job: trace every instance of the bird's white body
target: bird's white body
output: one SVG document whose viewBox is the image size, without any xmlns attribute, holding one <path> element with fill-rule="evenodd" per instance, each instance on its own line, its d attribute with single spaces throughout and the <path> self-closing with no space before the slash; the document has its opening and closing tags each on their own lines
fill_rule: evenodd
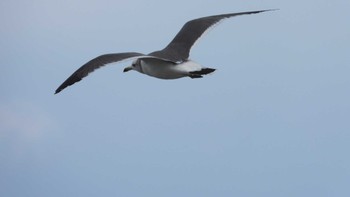
<svg viewBox="0 0 350 197">
<path fill-rule="evenodd" d="M 162 79 L 175 79 L 188 76 L 193 72 L 199 72 L 205 67 L 203 67 L 199 64 L 195 62 L 190 60 L 183 62 L 179 63 L 175 63 L 158 59 L 148 58 L 150 59 L 143 59 L 137 60 L 133 62 L 133 70 L 136 70 L 141 73 L 154 77 Z"/>
</svg>

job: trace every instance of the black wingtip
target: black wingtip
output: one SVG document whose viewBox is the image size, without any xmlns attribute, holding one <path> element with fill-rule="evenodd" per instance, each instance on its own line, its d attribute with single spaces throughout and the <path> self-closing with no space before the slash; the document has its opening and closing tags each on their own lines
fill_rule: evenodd
<svg viewBox="0 0 350 197">
<path fill-rule="evenodd" d="M 54 94 L 55 95 L 59 93 L 60 92 L 62 91 L 59 89 L 57 89 Z"/>
<path fill-rule="evenodd" d="M 63 84 L 56 89 L 54 94 L 56 95 L 57 94 L 61 92 L 65 87 L 62 87 Z"/>
<path fill-rule="evenodd" d="M 252 11 L 249 13 L 254 14 L 265 12 L 272 11 L 276 11 L 280 9 L 266 9 L 264 10 Z"/>
</svg>

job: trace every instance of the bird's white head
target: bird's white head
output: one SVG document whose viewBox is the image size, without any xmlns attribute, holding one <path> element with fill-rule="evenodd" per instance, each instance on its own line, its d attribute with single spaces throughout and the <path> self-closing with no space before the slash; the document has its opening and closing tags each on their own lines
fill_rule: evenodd
<svg viewBox="0 0 350 197">
<path fill-rule="evenodd" d="M 140 60 L 134 60 L 130 66 L 124 68 L 123 72 L 127 72 L 131 70 L 135 70 L 141 72 L 140 64 Z"/>
</svg>

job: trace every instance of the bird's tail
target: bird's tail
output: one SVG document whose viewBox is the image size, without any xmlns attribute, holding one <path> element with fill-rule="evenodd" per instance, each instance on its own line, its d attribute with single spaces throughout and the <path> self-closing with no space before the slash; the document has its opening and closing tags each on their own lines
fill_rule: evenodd
<svg viewBox="0 0 350 197">
<path fill-rule="evenodd" d="M 201 75 L 206 75 L 211 73 L 215 71 L 217 69 L 209 68 L 202 68 L 201 70 L 197 71 L 193 71 L 188 74 L 190 74 L 189 77 L 194 78 L 200 78 L 204 77 Z"/>
</svg>

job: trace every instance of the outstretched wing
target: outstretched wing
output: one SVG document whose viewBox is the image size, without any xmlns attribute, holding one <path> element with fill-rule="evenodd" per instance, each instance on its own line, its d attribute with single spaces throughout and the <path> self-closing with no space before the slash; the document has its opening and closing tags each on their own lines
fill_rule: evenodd
<svg viewBox="0 0 350 197">
<path fill-rule="evenodd" d="M 151 53 L 150 55 L 170 60 L 176 62 L 180 62 L 184 61 L 188 59 L 191 48 L 194 44 L 209 28 L 218 23 L 224 19 L 232 17 L 241 15 L 254 14 L 273 10 L 261 10 L 259 11 L 254 11 L 235 13 L 225 14 L 210 16 L 205 17 L 192 20 L 187 22 L 177 34 L 171 42 L 162 50 Z"/>
<path fill-rule="evenodd" d="M 65 88 L 81 80 L 85 77 L 90 73 L 99 68 L 109 63 L 117 62 L 125 60 L 132 58 L 140 57 L 144 57 L 145 55 L 140 53 L 132 52 L 125 52 L 127 53 L 122 53 L 108 54 L 102 55 L 91 60 L 82 66 L 77 70 L 68 78 L 56 89 L 55 94 L 59 93 L 61 91 Z"/>
</svg>

